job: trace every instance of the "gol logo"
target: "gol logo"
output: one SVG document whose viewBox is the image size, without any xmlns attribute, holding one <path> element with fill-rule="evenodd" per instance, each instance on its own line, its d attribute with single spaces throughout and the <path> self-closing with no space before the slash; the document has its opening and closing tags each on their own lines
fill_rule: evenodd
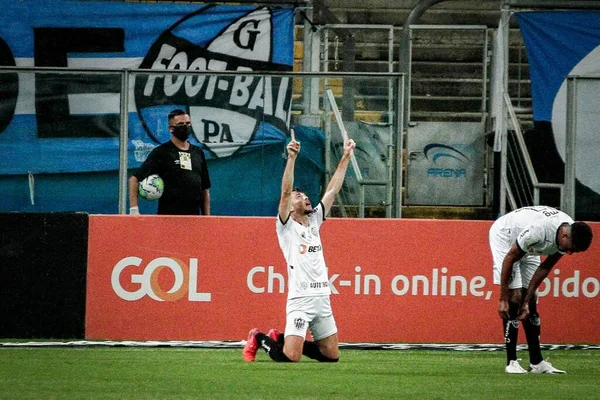
<svg viewBox="0 0 600 400">
<path fill-rule="evenodd" d="M 143 261 L 140 257 L 131 256 L 122 259 L 117 263 L 113 269 L 111 276 L 111 285 L 116 295 L 127 301 L 135 301 L 140 299 L 147 295 L 154 300 L 159 301 L 171 301 L 180 300 L 187 292 L 189 301 L 202 302 L 207 302 L 211 301 L 211 293 L 201 293 L 197 292 L 198 271 L 198 259 L 194 258 L 190 258 L 189 269 L 185 268 L 183 262 L 167 257 L 160 257 L 152 260 L 144 267 L 142 272 L 137 274 L 131 273 L 131 283 L 135 284 L 139 284 L 139 288 L 134 291 L 126 290 L 121 284 L 121 276 L 124 270 L 130 267 L 140 267 Z M 159 274 L 166 268 L 170 269 L 174 277 L 174 282 L 172 287 L 168 290 L 164 290 L 159 283 Z"/>
</svg>

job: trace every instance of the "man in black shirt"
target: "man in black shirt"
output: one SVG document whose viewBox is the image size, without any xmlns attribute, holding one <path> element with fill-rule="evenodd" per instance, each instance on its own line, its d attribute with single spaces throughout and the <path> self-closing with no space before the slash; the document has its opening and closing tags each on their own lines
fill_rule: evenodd
<svg viewBox="0 0 600 400">
<path fill-rule="evenodd" d="M 164 180 L 164 191 L 158 202 L 158 214 L 165 215 L 210 215 L 210 198 L 209 189 L 211 185 L 205 157 L 203 151 L 200 147 L 191 144 L 188 140 L 191 129 L 191 121 L 188 113 L 180 109 L 176 109 L 169 114 L 168 118 L 171 140 L 153 149 L 145 161 L 129 180 L 130 215 L 139 215 L 138 200 L 138 186 L 140 181 L 152 174 L 157 174 Z"/>
</svg>

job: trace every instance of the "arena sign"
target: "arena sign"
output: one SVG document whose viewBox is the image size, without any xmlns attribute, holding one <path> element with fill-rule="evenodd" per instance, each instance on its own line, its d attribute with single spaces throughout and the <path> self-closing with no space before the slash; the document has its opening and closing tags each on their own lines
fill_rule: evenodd
<svg viewBox="0 0 600 400">
<path fill-rule="evenodd" d="M 169 139 L 166 116 L 173 108 L 184 108 L 191 114 L 193 126 L 192 140 L 207 149 L 209 158 L 226 158 L 243 151 L 255 151 L 265 143 L 284 143 L 291 104 L 291 79 L 280 76 L 256 76 L 209 75 L 211 71 L 292 71 L 294 9 L 251 6 L 164 4 L 63 0 L 0 0 L 4 10 L 0 18 L 0 66 L 95 68 L 100 69 L 149 69 L 154 73 L 131 73 L 129 110 L 129 166 L 136 167 L 154 146 Z M 121 75 L 112 73 L 67 75 L 56 73 L 18 73 L 0 70 L 0 84 L 4 88 L 0 97 L 0 170 L 4 174 L 110 171 L 118 168 L 118 147 Z M 196 71 L 195 75 L 167 73 L 174 71 Z"/>
</svg>

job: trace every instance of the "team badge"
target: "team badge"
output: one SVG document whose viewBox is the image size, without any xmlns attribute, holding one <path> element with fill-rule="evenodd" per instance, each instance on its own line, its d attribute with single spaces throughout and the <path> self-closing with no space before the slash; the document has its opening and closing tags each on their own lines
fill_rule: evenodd
<svg viewBox="0 0 600 400">
<path fill-rule="evenodd" d="M 165 74 L 137 75 L 135 85 L 135 99 L 142 124 L 150 137 L 158 143 L 169 139 L 164 119 L 169 110 L 176 107 L 186 109 L 192 120 L 192 136 L 217 157 L 229 157 L 250 142 L 265 123 L 285 131 L 290 117 L 291 95 L 291 80 L 287 77 Z M 161 35 L 152 46 L 139 68 L 144 69 L 175 71 L 248 71 L 291 70 L 291 65 L 279 64 L 273 61 L 273 47 L 275 42 L 271 10 L 265 7 L 252 8 L 233 22 L 223 26 L 220 32 L 214 32 L 212 37 L 207 37 L 200 22 L 205 14 L 211 12 L 215 6 L 209 5 L 181 19 Z"/>
</svg>

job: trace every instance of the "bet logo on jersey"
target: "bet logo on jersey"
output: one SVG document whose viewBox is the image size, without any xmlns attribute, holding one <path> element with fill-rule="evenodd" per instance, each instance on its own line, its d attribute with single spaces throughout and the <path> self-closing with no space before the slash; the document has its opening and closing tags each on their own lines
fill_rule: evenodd
<svg viewBox="0 0 600 400">
<path fill-rule="evenodd" d="M 169 134 L 166 124 L 166 115 L 174 108 L 186 109 L 191 117 L 193 127 L 192 136 L 217 157 L 228 157 L 253 140 L 264 122 L 280 130 L 286 130 L 289 122 L 292 90 L 290 77 L 270 76 L 243 76 L 196 74 L 157 74 L 137 75 L 135 82 L 135 99 L 139 117 L 149 137 L 158 143 L 168 141 Z M 208 5 L 178 21 L 160 36 L 152 46 L 139 68 L 157 71 L 290 71 L 293 65 L 278 64 L 273 62 L 274 45 L 272 11 L 265 7 L 250 8 L 208 39 L 202 37 L 207 14 L 215 10 L 215 5 Z M 217 20 L 224 15 L 217 13 L 212 20 Z"/>
</svg>

